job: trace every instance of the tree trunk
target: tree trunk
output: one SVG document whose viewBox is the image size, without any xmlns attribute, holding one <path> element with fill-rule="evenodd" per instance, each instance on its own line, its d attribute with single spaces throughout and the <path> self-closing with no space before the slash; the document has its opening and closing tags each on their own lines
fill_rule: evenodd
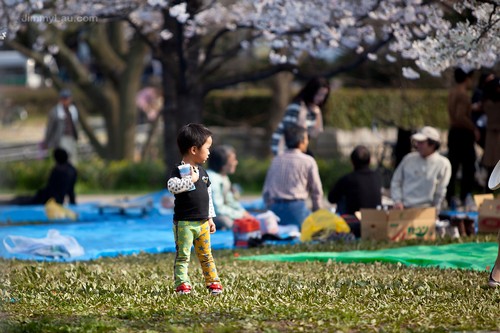
<svg viewBox="0 0 500 333">
<path fill-rule="evenodd" d="M 292 73 L 286 72 L 280 72 L 272 77 L 270 86 L 272 90 L 272 97 L 271 106 L 269 112 L 270 114 L 268 126 L 266 128 L 266 139 L 269 143 L 268 147 L 268 151 L 270 154 L 270 147 L 271 137 L 274 131 L 283 117 L 286 107 L 290 102 L 292 93 L 291 88 L 291 84 L 294 77 Z"/>
<path fill-rule="evenodd" d="M 203 98 L 202 94 L 198 91 L 188 91 L 182 94 L 178 93 L 174 87 L 175 85 L 172 81 L 164 78 L 164 85 L 163 85 L 165 100 L 163 112 L 164 132 L 164 141 L 165 161 L 168 172 L 176 164 L 180 162 L 180 154 L 177 145 L 177 134 L 181 127 L 189 123 L 200 123 L 202 118 Z"/>
<path fill-rule="evenodd" d="M 119 154 L 122 159 L 130 160 L 134 160 L 135 146 L 136 123 L 137 117 L 137 109 L 135 101 L 137 93 L 140 88 L 140 78 L 144 70 L 144 60 L 147 50 L 146 44 L 137 37 L 133 40 L 128 56 L 128 66 L 121 76 L 119 87 L 119 102 L 120 106 L 119 127 L 120 130 L 117 134 L 120 141 L 118 147 Z"/>
</svg>

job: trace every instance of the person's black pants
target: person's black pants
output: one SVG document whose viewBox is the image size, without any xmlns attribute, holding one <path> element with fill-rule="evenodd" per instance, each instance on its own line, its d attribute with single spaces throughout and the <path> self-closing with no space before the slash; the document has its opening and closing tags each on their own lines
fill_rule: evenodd
<svg viewBox="0 0 500 333">
<path fill-rule="evenodd" d="M 465 129 L 451 128 L 448 134 L 448 158 L 451 164 L 452 172 L 449 184 L 447 188 L 447 192 L 446 196 L 449 206 L 451 203 L 451 199 L 455 194 L 456 178 L 459 167 L 462 166 L 462 175 L 460 183 L 460 198 L 463 203 L 468 193 L 472 193 L 474 185 L 475 165 L 476 156 L 474 146 L 475 140 L 474 133 Z"/>
</svg>

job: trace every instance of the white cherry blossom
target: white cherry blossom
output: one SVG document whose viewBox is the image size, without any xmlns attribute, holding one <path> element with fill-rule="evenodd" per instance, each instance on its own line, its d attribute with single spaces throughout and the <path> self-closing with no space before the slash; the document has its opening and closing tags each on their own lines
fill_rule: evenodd
<svg viewBox="0 0 500 333">
<path fill-rule="evenodd" d="M 8 38 L 14 38 L 17 31 L 27 24 L 21 17 L 48 17 L 52 15 L 92 15 L 106 19 L 125 19 L 134 23 L 134 27 L 144 34 L 157 37 L 152 39 L 153 43 L 173 38 L 176 34 L 166 27 L 162 13 L 166 12 L 183 26 L 184 38 L 191 39 L 197 36 L 209 36 L 208 40 L 223 28 L 239 37 L 238 44 L 242 49 L 257 45 L 254 36 L 259 36 L 259 43 L 267 43 L 271 63 L 295 63 L 306 53 L 313 56 L 337 49 L 350 49 L 361 54 L 374 45 L 389 38 L 389 50 L 413 61 L 418 68 L 435 75 L 452 66 L 466 66 L 473 68 L 493 66 L 499 61 L 500 33 L 500 0 L 423 1 L 417 0 L 242 0 L 231 2 L 224 2 L 217 0 L 206 0 L 194 10 L 192 2 L 184 1 L 152 0 L 5 0 L 0 2 L 0 28 L 4 29 Z M 446 18 L 469 13 L 474 18 L 470 22 L 464 19 L 455 24 Z M 47 22 L 42 20 L 37 29 L 43 29 Z"/>
</svg>

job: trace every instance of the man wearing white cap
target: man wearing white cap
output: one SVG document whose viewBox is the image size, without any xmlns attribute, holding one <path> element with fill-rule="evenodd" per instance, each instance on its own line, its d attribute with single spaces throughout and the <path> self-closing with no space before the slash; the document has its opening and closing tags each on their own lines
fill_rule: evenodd
<svg viewBox="0 0 500 333">
<path fill-rule="evenodd" d="M 441 143 L 439 132 L 434 128 L 429 126 L 425 126 L 417 133 L 412 136 L 416 151 L 406 155 L 396 169 L 391 182 L 391 196 L 394 202 L 394 209 L 400 209 L 418 207 L 435 207 L 439 211 L 442 203 L 446 195 L 446 191 L 451 175 L 451 164 L 447 158 L 439 154 L 438 150 Z"/>
</svg>

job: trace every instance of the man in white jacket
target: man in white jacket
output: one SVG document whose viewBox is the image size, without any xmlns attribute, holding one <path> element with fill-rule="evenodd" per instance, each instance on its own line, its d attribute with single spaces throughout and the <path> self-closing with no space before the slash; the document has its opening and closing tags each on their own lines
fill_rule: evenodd
<svg viewBox="0 0 500 333">
<path fill-rule="evenodd" d="M 447 158 L 439 154 L 438 150 L 441 142 L 439 132 L 433 127 L 425 126 L 417 133 L 411 137 L 416 147 L 416 152 L 412 152 L 405 156 L 395 171 L 391 183 L 391 196 L 394 202 L 394 209 L 400 209 L 418 207 L 434 207 L 439 211 L 442 203 L 446 195 L 446 191 L 451 175 L 451 164 Z"/>
<path fill-rule="evenodd" d="M 58 104 L 51 110 L 49 114 L 45 133 L 45 137 L 42 143 L 42 148 L 49 149 L 62 148 L 67 152 L 72 163 L 75 165 L 78 159 L 77 151 L 78 129 L 77 131 L 78 117 L 78 112 L 76 108 L 72 103 L 72 97 L 71 92 L 67 89 L 60 91 Z"/>
</svg>

